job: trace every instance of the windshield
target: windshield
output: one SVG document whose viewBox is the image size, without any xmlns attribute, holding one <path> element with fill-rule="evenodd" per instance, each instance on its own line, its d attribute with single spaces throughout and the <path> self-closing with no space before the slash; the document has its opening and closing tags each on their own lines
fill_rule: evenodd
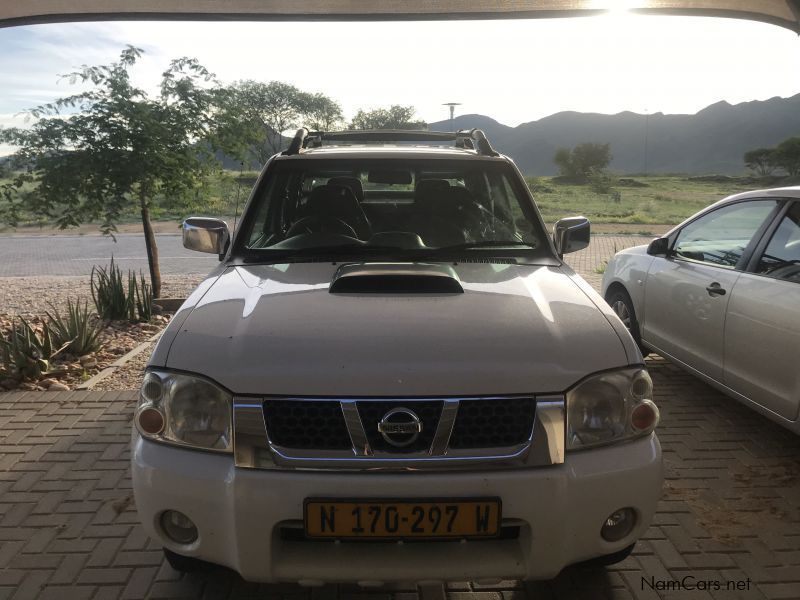
<svg viewBox="0 0 800 600">
<path fill-rule="evenodd" d="M 511 166 L 501 161 L 377 159 L 352 158 L 339 160 L 302 158 L 298 160 L 275 160 L 253 199 L 237 240 L 238 247 L 250 254 L 267 255 L 274 252 L 301 251 L 306 254 L 359 250 L 366 252 L 377 250 L 428 251 L 437 249 L 472 250 L 503 247 L 529 249 L 547 245 L 534 207 Z"/>
</svg>

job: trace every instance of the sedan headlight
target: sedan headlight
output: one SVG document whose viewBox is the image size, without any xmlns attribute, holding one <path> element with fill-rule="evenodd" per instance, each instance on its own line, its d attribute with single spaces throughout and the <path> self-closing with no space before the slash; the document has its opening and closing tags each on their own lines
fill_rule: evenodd
<svg viewBox="0 0 800 600">
<path fill-rule="evenodd" d="M 627 368 L 592 375 L 567 392 L 567 449 L 579 449 L 616 442 L 648 434 L 654 430 L 659 420 L 659 410 L 652 401 L 652 380 L 644 368 Z"/>
<path fill-rule="evenodd" d="M 134 420 L 140 434 L 149 439 L 190 447 L 227 452 L 232 451 L 231 419 L 232 399 L 230 394 L 213 383 L 201 377 L 156 370 L 151 370 L 146 373 L 140 392 L 139 400 Z"/>
</svg>

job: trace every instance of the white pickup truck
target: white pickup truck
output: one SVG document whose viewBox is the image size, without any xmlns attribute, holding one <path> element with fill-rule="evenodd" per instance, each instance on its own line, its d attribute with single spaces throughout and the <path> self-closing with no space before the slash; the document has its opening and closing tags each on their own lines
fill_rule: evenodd
<svg viewBox="0 0 800 600">
<path fill-rule="evenodd" d="M 610 564 L 627 556 L 649 524 L 662 488 L 662 464 L 651 381 L 632 336 L 602 298 L 562 261 L 563 254 L 584 248 L 589 242 L 589 222 L 578 216 L 557 222 L 551 239 L 521 174 L 507 157 L 497 154 L 481 131 L 451 133 L 386 131 L 314 133 L 301 129 L 286 152 L 271 158 L 258 179 L 234 237 L 219 219 L 189 218 L 184 225 L 185 247 L 220 255 L 221 265 L 196 289 L 170 323 L 150 359 L 134 418 L 132 473 L 137 510 L 149 535 L 162 544 L 173 567 L 187 571 L 212 563 L 230 567 L 251 581 L 382 583 L 551 578 L 567 565 L 592 559 Z"/>
</svg>

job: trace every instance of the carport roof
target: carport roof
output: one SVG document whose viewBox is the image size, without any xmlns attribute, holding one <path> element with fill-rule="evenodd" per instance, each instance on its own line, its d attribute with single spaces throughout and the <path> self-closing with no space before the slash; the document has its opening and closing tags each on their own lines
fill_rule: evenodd
<svg viewBox="0 0 800 600">
<path fill-rule="evenodd" d="M 28 0 L 24 2 L 3 2 L 0 6 L 0 26 L 63 21 L 166 19 L 195 20 L 344 20 L 360 19 L 383 20 L 428 20 L 462 18 L 485 19 L 590 16 L 621 7 L 641 14 L 730 17 L 761 21 L 785 27 L 800 33 L 800 0 L 506 0 L 499 2 L 495 0 Z"/>
</svg>

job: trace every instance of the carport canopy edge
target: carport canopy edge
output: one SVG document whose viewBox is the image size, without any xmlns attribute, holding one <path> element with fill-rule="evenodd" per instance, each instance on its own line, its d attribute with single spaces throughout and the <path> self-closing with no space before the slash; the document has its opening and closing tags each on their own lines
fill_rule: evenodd
<svg viewBox="0 0 800 600">
<path fill-rule="evenodd" d="M 241 21 L 264 20 L 424 20 L 541 18 L 590 16 L 617 9 L 623 9 L 642 14 L 722 17 L 746 19 L 765 22 L 784 27 L 800 33 L 800 0 L 506 0 L 502 1 L 478 0 L 28 0 L 24 2 L 0 2 L 0 27 L 18 25 L 75 21 L 146 20 L 232 20 Z"/>
</svg>

